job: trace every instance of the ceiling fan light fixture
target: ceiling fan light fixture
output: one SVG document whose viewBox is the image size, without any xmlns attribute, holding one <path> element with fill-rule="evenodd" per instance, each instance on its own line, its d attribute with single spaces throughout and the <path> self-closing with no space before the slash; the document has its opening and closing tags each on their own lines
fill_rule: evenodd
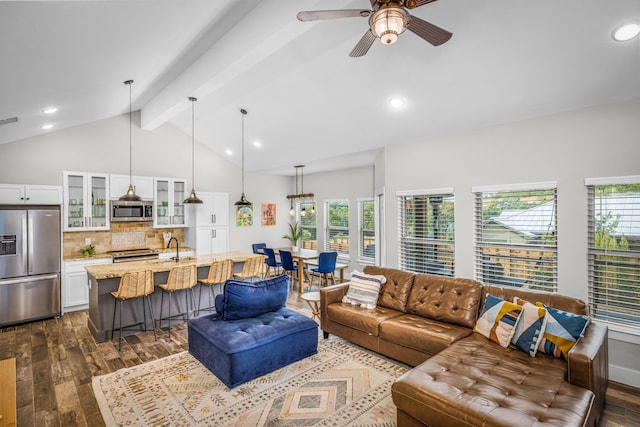
<svg viewBox="0 0 640 427">
<path fill-rule="evenodd" d="M 371 16 L 371 27 L 376 37 L 380 38 L 381 42 L 384 44 L 392 44 L 396 42 L 399 34 L 403 33 L 406 30 L 408 22 L 408 14 L 403 8 L 389 7 L 379 9 Z"/>
</svg>

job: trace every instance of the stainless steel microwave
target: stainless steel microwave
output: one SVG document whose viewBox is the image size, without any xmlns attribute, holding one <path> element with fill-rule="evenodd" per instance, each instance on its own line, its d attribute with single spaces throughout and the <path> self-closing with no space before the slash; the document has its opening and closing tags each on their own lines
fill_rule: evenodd
<svg viewBox="0 0 640 427">
<path fill-rule="evenodd" d="M 131 222 L 152 221 L 154 210 L 152 201 L 130 201 L 112 200 L 110 203 L 110 222 Z"/>
</svg>

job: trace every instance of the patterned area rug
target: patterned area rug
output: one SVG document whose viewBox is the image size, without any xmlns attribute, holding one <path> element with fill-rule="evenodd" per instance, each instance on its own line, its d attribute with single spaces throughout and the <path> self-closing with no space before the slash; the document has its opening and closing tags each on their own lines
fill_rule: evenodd
<svg viewBox="0 0 640 427">
<path fill-rule="evenodd" d="M 228 388 L 187 352 L 182 353 L 94 378 L 93 387 L 106 426 L 130 425 L 135 426 L 368 426 L 387 427 L 396 425 L 396 409 L 391 400 L 391 383 L 408 368 L 377 355 L 368 353 L 342 341 L 320 339 L 317 354 L 232 389 Z"/>
</svg>

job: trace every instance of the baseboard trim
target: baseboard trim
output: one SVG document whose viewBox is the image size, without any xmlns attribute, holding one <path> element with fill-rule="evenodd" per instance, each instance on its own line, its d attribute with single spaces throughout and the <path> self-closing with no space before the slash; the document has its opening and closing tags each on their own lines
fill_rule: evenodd
<svg viewBox="0 0 640 427">
<path fill-rule="evenodd" d="M 620 383 L 628 385 L 633 387 L 640 388 L 640 372 L 626 368 L 614 365 L 609 365 L 609 379 Z"/>
</svg>

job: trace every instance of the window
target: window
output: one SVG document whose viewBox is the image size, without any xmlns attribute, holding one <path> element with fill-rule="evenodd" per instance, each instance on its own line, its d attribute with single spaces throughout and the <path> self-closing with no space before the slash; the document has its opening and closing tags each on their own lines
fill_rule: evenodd
<svg viewBox="0 0 640 427">
<path fill-rule="evenodd" d="M 359 206 L 359 235 L 360 239 L 359 246 L 359 256 L 361 260 L 370 263 L 375 263 L 375 257 L 376 240 L 375 235 L 375 206 L 373 198 L 366 200 L 361 200 L 358 202 Z"/>
<path fill-rule="evenodd" d="M 301 238 L 302 242 L 302 248 L 317 250 L 317 232 L 316 209 L 316 202 L 302 202 L 298 204 L 298 209 L 302 234 Z"/>
<path fill-rule="evenodd" d="M 408 271 L 448 276 L 454 276 L 454 200 L 453 189 L 442 189 L 429 191 L 406 193 L 398 192 L 399 222 L 399 267 Z"/>
<path fill-rule="evenodd" d="M 555 292 L 557 288 L 557 207 L 556 183 L 538 183 L 519 186 L 508 186 L 473 188 L 475 195 L 475 263 L 476 279 L 488 284 L 528 288 Z"/>
<path fill-rule="evenodd" d="M 586 180 L 588 197 L 588 299 L 591 312 L 595 318 L 629 326 L 640 327 L 640 176 L 636 177 Z"/>
<path fill-rule="evenodd" d="M 349 256 L 349 246 L 350 242 L 349 235 L 349 205 L 347 201 L 331 201 L 326 203 L 326 225 L 325 250 L 338 252 L 339 256 Z"/>
</svg>

